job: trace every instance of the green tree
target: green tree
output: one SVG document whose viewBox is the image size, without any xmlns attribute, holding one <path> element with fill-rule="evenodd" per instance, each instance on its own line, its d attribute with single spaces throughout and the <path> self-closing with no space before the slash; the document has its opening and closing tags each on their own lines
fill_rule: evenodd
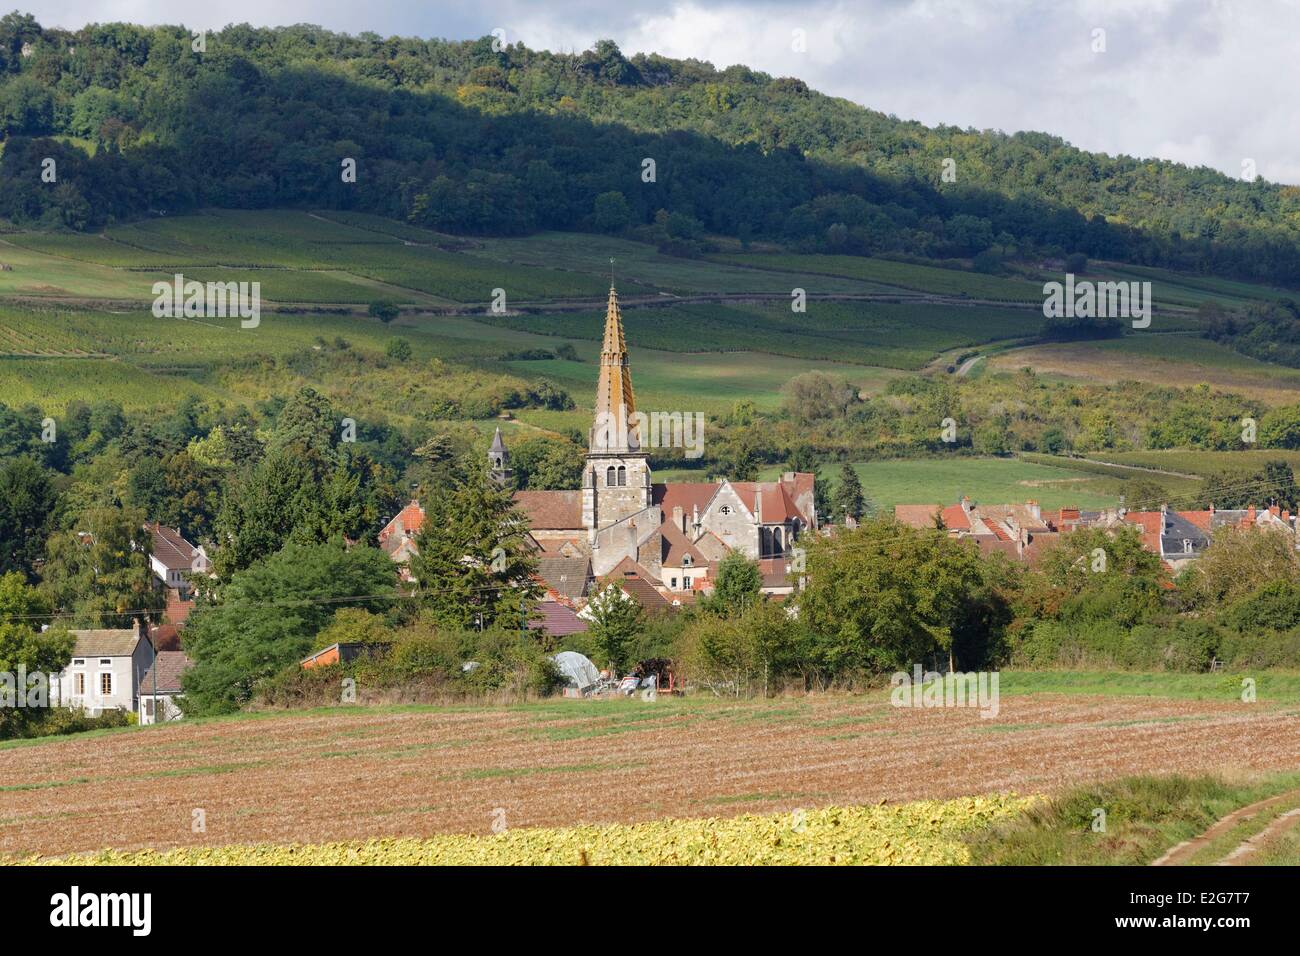
<svg viewBox="0 0 1300 956">
<path fill-rule="evenodd" d="M 404 338 L 395 338 L 388 343 L 385 350 L 387 357 L 399 362 L 403 362 L 407 361 L 412 357 L 413 351 L 410 342 Z"/>
<path fill-rule="evenodd" d="M 41 569 L 42 587 L 53 599 L 56 606 L 72 613 L 81 626 L 112 628 L 132 627 L 140 615 L 157 619 L 166 603 L 163 591 L 156 586 L 150 563 L 150 536 L 144 529 L 145 515 L 136 509 L 97 506 L 78 516 L 74 529 L 50 536 L 47 548 L 47 558 Z"/>
<path fill-rule="evenodd" d="M 866 513 L 867 507 L 866 501 L 858 474 L 851 464 L 846 462 L 841 469 L 840 478 L 832 498 L 832 505 L 836 515 L 842 518 L 850 516 L 858 520 Z"/>
<path fill-rule="evenodd" d="M 0 673 L 13 680 L 12 688 L 0 680 L 0 740 L 19 736 L 24 728 L 48 712 L 42 708 L 51 704 L 47 696 L 45 701 L 32 701 L 31 694 L 36 688 L 31 675 L 58 673 L 70 662 L 74 640 L 65 628 L 56 626 L 42 633 L 42 618 L 51 613 L 53 606 L 48 597 L 36 588 L 28 585 L 21 573 L 15 571 L 0 575 Z M 25 702 L 36 703 L 33 707 L 17 705 L 16 694 L 26 694 Z M 19 682 L 20 668 L 25 680 Z M 13 699 L 6 699 L 9 693 L 15 695 Z M 46 676 L 35 680 L 46 681 Z M 48 696 L 48 683 L 44 688 Z"/>
<path fill-rule="evenodd" d="M 299 660 L 311 650 L 313 638 L 330 624 L 339 608 L 347 606 L 381 613 L 391 605 L 396 583 L 395 564 L 379 549 L 361 546 L 346 548 L 341 544 L 290 545 L 246 570 L 239 571 L 209 599 L 203 599 L 186 624 L 182 645 L 195 664 L 183 677 L 187 715 L 232 712 L 251 699 L 256 683 Z M 338 603 L 340 598 L 350 599 L 347 605 Z"/>
<path fill-rule="evenodd" d="M 620 584 L 612 583 L 592 597 L 585 610 L 589 620 L 588 635 L 609 669 L 617 674 L 622 674 L 628 664 L 627 651 L 642 630 L 645 616 L 641 605 L 624 590 Z"/>
<path fill-rule="evenodd" d="M 632 211 L 623 193 L 616 191 L 609 191 L 596 195 L 593 206 L 593 224 L 598 231 L 612 233 L 626 229 L 632 223 Z"/>
<path fill-rule="evenodd" d="M 46 471 L 29 455 L 0 462 L 0 574 L 16 571 L 33 578 L 35 564 L 44 551 L 46 537 L 57 502 L 57 495 Z"/>
<path fill-rule="evenodd" d="M 313 642 L 313 650 L 319 650 L 337 643 L 388 643 L 394 640 L 394 633 L 383 616 L 363 607 L 344 607 L 337 611 L 331 620 L 316 636 Z"/>
<path fill-rule="evenodd" d="M 953 665 L 978 666 L 990 658 L 1009 619 L 1009 610 L 992 565 L 982 560 L 972 543 L 950 538 L 942 531 L 913 529 L 888 518 L 865 521 L 856 529 L 842 529 L 832 537 L 815 539 L 807 544 L 807 583 L 798 600 L 800 618 L 815 637 L 810 664 L 834 675 L 905 670 L 940 655 L 948 656 Z"/>
<path fill-rule="evenodd" d="M 461 628 L 489 627 L 498 622 L 506 626 L 522 626 L 521 614 L 530 616 L 542 592 L 535 579 L 537 563 L 527 544 L 527 520 L 515 506 L 511 493 L 498 487 L 480 471 L 464 482 L 433 496 L 426 505 L 426 519 L 415 543 L 419 552 L 410 561 L 410 571 L 420 584 L 420 598 L 439 624 Z"/>
<path fill-rule="evenodd" d="M 385 301 L 377 301 L 371 303 L 368 308 L 369 315 L 378 319 L 385 324 L 389 323 L 398 317 L 400 313 L 400 309 L 396 304 Z"/>
<path fill-rule="evenodd" d="M 717 565 L 713 591 L 699 604 L 709 613 L 721 616 L 733 616 L 741 614 L 748 608 L 762 599 L 762 576 L 758 563 L 748 558 L 743 552 L 731 550 Z"/>
</svg>

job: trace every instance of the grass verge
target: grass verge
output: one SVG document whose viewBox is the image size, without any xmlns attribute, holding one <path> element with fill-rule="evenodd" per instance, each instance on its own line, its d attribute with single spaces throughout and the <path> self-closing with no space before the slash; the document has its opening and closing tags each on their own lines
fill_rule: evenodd
<svg viewBox="0 0 1300 956">
<path fill-rule="evenodd" d="M 1173 846 L 1200 834 L 1226 814 L 1247 804 L 1300 787 L 1300 772 L 1236 785 L 1213 777 L 1141 776 L 1075 788 L 1047 801 L 1031 805 L 1019 816 L 965 836 L 971 863 L 979 865 L 1146 865 Z M 1093 830 L 1100 811 L 1104 811 L 1104 830 Z M 1231 849 L 1229 845 L 1214 859 L 1197 858 L 1196 862 L 1214 862 Z"/>
</svg>

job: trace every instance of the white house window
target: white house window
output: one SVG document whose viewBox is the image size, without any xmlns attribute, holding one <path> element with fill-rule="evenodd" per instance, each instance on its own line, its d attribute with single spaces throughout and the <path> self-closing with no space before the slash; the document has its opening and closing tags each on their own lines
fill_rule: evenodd
<svg viewBox="0 0 1300 956">
<path fill-rule="evenodd" d="M 100 692 L 101 696 L 112 696 L 113 674 L 106 672 L 99 675 Z"/>
<path fill-rule="evenodd" d="M 145 715 L 151 719 L 154 715 L 154 699 L 150 697 L 146 697 L 144 700 L 145 710 Z"/>
<path fill-rule="evenodd" d="M 83 673 L 76 673 L 74 681 L 75 693 L 78 695 L 85 695 L 85 679 L 86 675 Z"/>
<path fill-rule="evenodd" d="M 111 659 L 100 659 L 99 662 L 102 665 L 111 665 Z"/>
<path fill-rule="evenodd" d="M 692 567 L 692 560 L 691 555 L 685 554 L 682 558 L 682 567 Z"/>
<path fill-rule="evenodd" d="M 685 576 L 683 579 L 683 587 L 686 589 L 690 589 L 692 585 L 692 578 L 689 576 Z"/>
<path fill-rule="evenodd" d="M 678 578 L 674 576 L 671 580 L 671 588 L 675 590 L 678 589 Z"/>
<path fill-rule="evenodd" d="M 75 659 L 71 662 L 75 665 L 84 665 L 85 661 L 84 659 Z"/>
</svg>

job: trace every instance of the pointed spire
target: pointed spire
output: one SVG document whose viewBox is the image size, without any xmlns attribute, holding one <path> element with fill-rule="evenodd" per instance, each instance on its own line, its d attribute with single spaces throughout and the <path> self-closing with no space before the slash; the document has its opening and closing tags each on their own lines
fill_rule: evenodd
<svg viewBox="0 0 1300 956">
<path fill-rule="evenodd" d="M 605 452 L 616 454 L 640 451 L 639 429 L 633 416 L 636 410 L 626 344 L 616 290 L 612 285 L 609 294 L 601 355 L 601 364 L 595 410 L 595 421 L 590 438 L 589 447 L 592 454 Z"/>
<path fill-rule="evenodd" d="M 494 438 L 490 448 L 490 452 L 504 452 L 506 451 L 499 426 L 496 428 Z"/>
</svg>

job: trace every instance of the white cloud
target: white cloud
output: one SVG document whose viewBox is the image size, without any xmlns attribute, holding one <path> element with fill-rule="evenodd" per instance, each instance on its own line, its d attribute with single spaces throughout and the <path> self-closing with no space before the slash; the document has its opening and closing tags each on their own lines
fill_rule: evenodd
<svg viewBox="0 0 1300 956">
<path fill-rule="evenodd" d="M 1243 158 L 1255 158 L 1260 176 L 1300 184 L 1300 68 L 1295 67 L 1295 37 L 1300 36 L 1300 0 L 902 0 L 676 0 L 550 0 L 481 0 L 473 5 L 376 0 L 366 3 L 296 0 L 128 0 L 109 4 L 70 0 L 47 0 L 36 15 L 43 23 L 68 27 L 91 21 L 176 22 L 210 29 L 232 22 L 276 25 L 307 21 L 342 31 L 465 38 L 505 27 L 508 39 L 550 49 L 584 49 L 600 37 L 613 37 L 627 53 L 648 52 L 707 60 L 720 67 L 740 63 L 776 75 L 796 75 L 815 88 L 903 118 L 967 127 L 1047 131 L 1087 149 L 1204 164 L 1238 176 Z M 1106 30 L 1106 53 L 1092 53 L 1093 30 Z M 806 30 L 807 52 L 791 49 L 791 32 Z"/>
</svg>

